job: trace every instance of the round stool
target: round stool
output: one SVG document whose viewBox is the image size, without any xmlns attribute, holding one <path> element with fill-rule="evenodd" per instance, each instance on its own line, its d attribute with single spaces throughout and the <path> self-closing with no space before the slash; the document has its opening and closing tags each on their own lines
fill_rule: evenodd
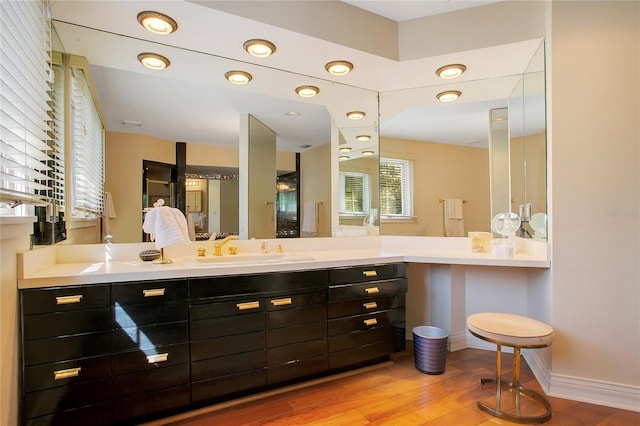
<svg viewBox="0 0 640 426">
<path fill-rule="evenodd" d="M 477 403 L 478 408 L 496 417 L 518 423 L 543 423 L 551 418 L 551 406 L 547 399 L 539 393 L 522 386 L 520 382 L 520 353 L 522 348 L 543 348 L 551 345 L 553 337 L 553 328 L 542 322 L 522 316 L 502 313 L 478 313 L 468 317 L 467 326 L 472 335 L 497 345 L 496 358 L 496 374 L 495 379 L 481 379 L 481 386 L 488 384 L 496 385 L 496 406 L 493 407 L 481 401 Z M 501 380 L 501 346 L 514 347 L 513 368 L 513 379 L 511 384 Z M 545 408 L 546 413 L 535 416 L 527 416 L 521 415 L 520 400 L 522 394 Z M 501 391 L 503 387 L 515 391 L 515 414 L 501 410 Z"/>
</svg>

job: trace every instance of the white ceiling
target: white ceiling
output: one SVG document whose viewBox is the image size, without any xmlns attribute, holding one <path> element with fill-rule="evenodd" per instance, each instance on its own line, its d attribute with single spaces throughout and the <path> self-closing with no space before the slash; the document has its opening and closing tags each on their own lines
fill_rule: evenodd
<svg viewBox="0 0 640 426">
<path fill-rule="evenodd" d="M 495 62 L 501 63 L 502 75 L 516 74 L 523 71 L 538 44 L 532 41 L 456 54 L 470 69 L 459 81 L 470 86 L 461 102 L 447 106 L 447 112 L 465 116 L 464 126 L 455 123 L 434 100 L 440 83 L 432 73 L 447 57 L 424 58 L 410 61 L 394 61 L 375 55 L 185 1 L 82 1 L 56 0 L 51 7 L 55 27 L 65 51 L 87 57 L 89 61 L 107 123 L 107 130 L 149 134 L 164 139 L 194 143 L 236 146 L 238 139 L 239 113 L 250 113 L 275 130 L 278 136 L 278 150 L 304 151 L 303 145 L 317 146 L 330 140 L 330 119 L 340 127 L 353 126 L 344 117 L 344 110 L 368 109 L 373 111 L 360 126 L 367 131 L 377 126 L 376 93 L 381 92 L 381 135 L 459 144 L 475 140 L 474 146 L 487 146 L 487 109 L 505 105 L 509 86 L 502 86 L 497 95 L 487 99 L 472 94 L 471 82 L 495 75 Z M 397 21 L 402 21 L 490 2 L 446 1 L 347 1 L 354 5 Z M 180 29 L 168 38 L 147 33 L 137 22 L 135 17 L 140 10 L 158 10 L 171 16 L 179 22 Z M 274 41 L 278 47 L 277 54 L 265 59 L 250 58 L 241 48 L 245 40 L 258 37 Z M 161 73 L 144 69 L 135 59 L 138 53 L 149 50 L 163 54 L 172 60 L 171 66 Z M 326 62 L 337 58 L 348 59 L 357 64 L 357 71 L 345 77 L 330 77 L 323 69 Z M 232 87 L 223 79 L 224 71 L 239 67 L 254 74 L 254 80 L 245 87 Z M 293 88 L 304 84 L 314 84 L 321 88 L 321 95 L 309 100 L 302 100 L 293 93 Z M 126 121 L 143 123 L 139 125 L 122 124 Z M 411 99 L 412 107 L 406 109 L 407 99 Z M 408 88 L 423 87 L 422 93 Z M 297 116 L 285 115 L 291 111 L 299 112 Z M 357 128 L 350 133 L 362 133 Z M 424 73 L 415 70 L 430 70 Z"/>
</svg>

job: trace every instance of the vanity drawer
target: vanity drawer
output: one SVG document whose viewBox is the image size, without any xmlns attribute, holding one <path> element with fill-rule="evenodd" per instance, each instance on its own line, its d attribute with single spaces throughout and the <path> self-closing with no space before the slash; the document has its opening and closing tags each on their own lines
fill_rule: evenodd
<svg viewBox="0 0 640 426">
<path fill-rule="evenodd" d="M 59 287 L 43 289 L 32 289 L 20 291 L 23 315 L 41 314 L 45 313 L 60 312 L 105 307 L 110 306 L 110 285 L 97 285 Z"/>
<path fill-rule="evenodd" d="M 58 412 L 54 414 L 24 420 L 24 426 L 49 426 L 53 425 L 68 426 L 87 426 L 87 419 L 91 419 L 91 426 L 106 426 L 112 424 L 111 415 L 112 407 L 110 402 L 101 404 L 88 406 L 76 409 Z"/>
<path fill-rule="evenodd" d="M 110 378 L 96 381 L 68 385 L 40 391 L 26 393 L 24 397 L 24 414 L 25 418 L 31 418 L 45 415 L 60 411 L 102 403 L 111 399 L 111 383 Z"/>
<path fill-rule="evenodd" d="M 192 391 L 192 402 L 196 403 L 208 400 L 217 399 L 224 397 L 229 397 L 235 394 L 255 389 L 259 389 L 266 385 L 266 369 L 263 368 L 236 374 L 219 377 L 214 379 L 194 382 L 191 387 Z"/>
<path fill-rule="evenodd" d="M 393 339 L 393 326 L 384 326 L 362 331 L 356 331 L 351 333 L 338 335 L 333 337 L 329 340 L 328 348 L 329 352 L 336 352 L 361 346 L 387 342 L 391 339 Z"/>
<path fill-rule="evenodd" d="M 245 298 L 243 299 L 238 299 L 216 303 L 198 304 L 190 306 L 190 318 L 192 321 L 205 319 L 216 318 L 239 315 L 246 315 L 265 311 L 265 303 L 264 299 L 258 298 Z"/>
<path fill-rule="evenodd" d="M 330 303 L 351 300 L 356 300 L 375 297 L 393 296 L 399 294 L 406 293 L 407 289 L 407 282 L 406 278 L 397 278 L 383 281 L 373 281 L 364 283 L 330 286 L 328 295 Z"/>
<path fill-rule="evenodd" d="M 328 332 L 329 336 L 333 336 L 360 330 L 366 330 L 378 327 L 390 326 L 394 323 L 405 321 L 405 310 L 401 308 L 367 314 L 358 315 L 336 319 L 332 319 L 328 321 Z"/>
<path fill-rule="evenodd" d="M 292 361 L 326 355 L 327 349 L 327 340 L 324 338 L 319 339 L 291 344 L 286 346 L 281 346 L 267 349 L 267 365 L 272 366 L 280 364 L 284 364 Z"/>
<path fill-rule="evenodd" d="M 193 381 L 197 381 L 241 372 L 251 370 L 264 368 L 266 356 L 264 349 L 250 352 L 237 354 L 194 362 L 191 365 L 192 371 L 191 373 Z"/>
<path fill-rule="evenodd" d="M 327 334 L 327 327 L 325 321 L 293 326 L 285 328 L 280 328 L 272 330 L 267 330 L 266 337 L 267 348 L 271 348 L 314 339 L 325 338 Z"/>
<path fill-rule="evenodd" d="M 201 320 L 191 322 L 191 340 L 201 340 L 209 338 L 226 336 L 259 331 L 263 331 L 265 327 L 265 316 L 263 312 L 233 316 Z"/>
<path fill-rule="evenodd" d="M 270 367 L 267 370 L 267 383 L 270 384 L 279 383 L 293 380 L 318 374 L 326 371 L 328 367 L 327 355 L 323 353 L 323 355 L 311 358 L 303 359 L 299 359 L 291 362 Z"/>
<path fill-rule="evenodd" d="M 267 329 L 274 329 L 286 327 L 292 324 L 300 325 L 309 323 L 320 322 L 324 324 L 327 318 L 327 313 L 326 304 L 311 306 L 300 308 L 266 312 L 266 321 Z"/>
<path fill-rule="evenodd" d="M 62 312 L 32 315 L 26 316 L 23 320 L 23 334 L 25 340 L 31 340 L 48 338 L 57 336 L 83 334 L 108 330 L 111 328 L 110 319 L 110 308 L 98 308 L 94 309 Z"/>
<path fill-rule="evenodd" d="M 179 279 L 175 280 L 150 281 L 136 282 L 114 283 L 112 289 L 113 301 L 120 305 L 141 304 L 176 301 L 182 301 L 187 299 L 188 295 L 188 285 L 186 279 Z"/>
<path fill-rule="evenodd" d="M 332 303 L 328 304 L 328 318 L 332 319 L 341 317 L 386 310 L 396 308 L 400 308 L 405 306 L 405 294 L 404 293 L 389 297 L 367 298 L 356 300 Z"/>
<path fill-rule="evenodd" d="M 124 328 L 165 323 L 184 321 L 188 320 L 188 305 L 186 301 L 181 301 L 177 302 L 165 302 L 134 305 L 125 305 L 115 304 L 113 310 L 113 328 Z"/>
<path fill-rule="evenodd" d="M 140 350 L 118 353 L 113 355 L 113 374 L 118 375 L 137 371 L 150 370 L 159 370 L 177 364 L 185 363 L 189 362 L 189 346 L 187 342 L 182 344 L 166 346 L 156 346 L 151 350 L 144 351 Z"/>
<path fill-rule="evenodd" d="M 272 297 L 266 299 L 266 311 L 280 311 L 295 308 L 299 308 L 326 304 L 326 295 L 324 291 L 320 292 L 288 295 L 284 296 Z"/>
<path fill-rule="evenodd" d="M 139 395 L 132 397 L 113 401 L 113 410 L 112 415 L 114 423 L 126 421 L 127 424 L 136 424 L 130 420 L 142 417 L 153 413 L 155 416 L 160 413 L 166 412 L 176 408 L 188 406 L 190 401 L 189 385 L 184 385 L 151 393 Z"/>
<path fill-rule="evenodd" d="M 73 336 L 66 336 L 54 338 L 29 341 L 23 342 L 23 356 L 25 365 L 27 366 L 95 356 L 111 353 L 112 340 L 111 331 Z"/>
<path fill-rule="evenodd" d="M 405 276 L 406 266 L 404 263 L 394 263 L 390 264 L 382 264 L 358 266 L 353 266 L 342 268 L 338 268 L 329 270 L 329 280 L 331 284 L 341 284 L 362 282 L 378 280 L 383 280 L 395 278 L 400 278 Z"/>
<path fill-rule="evenodd" d="M 338 369 L 342 369 L 355 366 L 359 364 L 361 365 L 368 364 L 389 358 L 389 354 L 393 352 L 393 343 L 390 341 L 361 346 L 346 350 L 337 352 L 330 352 L 328 356 L 329 361 L 328 362 L 330 370 Z"/>
<path fill-rule="evenodd" d="M 264 330 L 256 332 L 227 336 L 214 338 L 210 339 L 194 341 L 191 342 L 191 360 L 194 361 L 246 352 L 262 349 L 266 347 Z"/>
<path fill-rule="evenodd" d="M 111 374 L 111 355 L 105 355 L 97 357 L 79 359 L 71 361 L 53 363 L 24 368 L 24 392 L 31 392 L 56 387 L 105 378 L 109 378 Z"/>
<path fill-rule="evenodd" d="M 189 363 L 184 363 L 161 368 L 116 376 L 113 379 L 113 393 L 114 399 L 123 398 L 139 394 L 147 393 L 171 387 L 188 384 L 189 380 Z"/>
<path fill-rule="evenodd" d="M 131 327 L 124 329 L 118 329 L 113 331 L 113 351 L 116 352 L 156 348 L 154 347 L 168 345 L 176 343 L 187 343 L 189 338 L 188 321 L 139 327 Z"/>
</svg>

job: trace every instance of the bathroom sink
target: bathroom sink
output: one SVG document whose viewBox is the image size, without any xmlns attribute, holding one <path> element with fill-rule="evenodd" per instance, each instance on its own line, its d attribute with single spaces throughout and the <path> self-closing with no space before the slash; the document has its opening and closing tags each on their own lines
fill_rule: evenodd
<svg viewBox="0 0 640 426">
<path fill-rule="evenodd" d="M 211 256 L 213 255 L 192 257 L 187 259 L 189 261 L 198 264 L 204 264 L 208 265 L 213 264 L 253 264 L 287 262 L 306 261 L 314 260 L 311 256 L 293 253 L 241 253 L 233 255 Z"/>
</svg>

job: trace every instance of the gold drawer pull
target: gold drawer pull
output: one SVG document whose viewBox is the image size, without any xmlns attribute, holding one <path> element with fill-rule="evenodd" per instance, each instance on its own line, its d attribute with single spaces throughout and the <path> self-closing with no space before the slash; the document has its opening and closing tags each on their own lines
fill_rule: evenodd
<svg viewBox="0 0 640 426">
<path fill-rule="evenodd" d="M 81 302 L 83 298 L 83 295 L 71 295 L 69 296 L 60 296 L 56 297 L 56 304 L 59 305 L 72 304 Z"/>
<path fill-rule="evenodd" d="M 365 291 L 368 294 L 375 294 L 379 293 L 379 288 L 377 287 L 372 287 L 370 288 L 366 288 Z"/>
<path fill-rule="evenodd" d="M 376 302 L 367 302 L 369 303 L 364 303 L 363 306 L 366 309 L 374 309 L 378 307 Z"/>
<path fill-rule="evenodd" d="M 165 294 L 165 288 L 159 288 L 157 289 L 144 289 L 143 292 L 143 296 L 145 297 L 149 297 L 164 296 Z"/>
<path fill-rule="evenodd" d="M 377 277 L 377 271 L 373 270 L 369 270 L 371 271 L 363 271 L 363 275 L 366 277 Z"/>
<path fill-rule="evenodd" d="M 284 298 L 280 299 L 275 299 L 271 300 L 271 302 L 274 306 L 278 306 L 291 305 L 292 303 L 292 299 L 290 298 Z"/>
<path fill-rule="evenodd" d="M 373 319 L 368 319 L 364 320 L 364 324 L 367 326 L 377 325 L 377 319 L 375 318 L 371 318 Z"/>
<path fill-rule="evenodd" d="M 62 370 L 54 371 L 54 380 L 60 380 L 74 377 L 78 377 L 81 370 L 81 366 L 76 368 L 64 369 Z"/>
<path fill-rule="evenodd" d="M 255 302 L 251 302 L 239 303 L 238 302 L 237 307 L 239 310 L 243 310 L 256 309 L 260 307 L 260 305 L 259 301 L 253 301 Z"/>
<path fill-rule="evenodd" d="M 161 354 L 149 355 L 146 357 L 149 364 L 157 363 L 160 362 L 164 362 L 168 360 L 168 353 L 163 353 Z"/>
</svg>

